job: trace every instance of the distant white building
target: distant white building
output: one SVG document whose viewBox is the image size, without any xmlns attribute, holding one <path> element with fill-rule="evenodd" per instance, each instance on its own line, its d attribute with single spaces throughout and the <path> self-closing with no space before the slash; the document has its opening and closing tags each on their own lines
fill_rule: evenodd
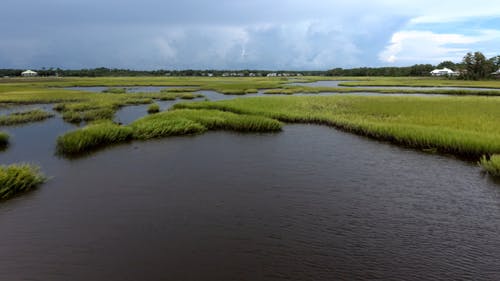
<svg viewBox="0 0 500 281">
<path fill-rule="evenodd" d="M 434 76 L 457 76 L 461 73 L 452 70 L 448 68 L 444 68 L 442 69 L 436 69 L 430 72 L 431 75 Z"/>
<path fill-rule="evenodd" d="M 492 73 L 492 75 L 500 75 L 500 69 L 498 69 L 498 70 Z"/>
<path fill-rule="evenodd" d="M 270 77 L 275 77 L 279 75 L 276 73 L 269 73 L 265 76 Z"/>
<path fill-rule="evenodd" d="M 31 77 L 38 76 L 38 73 L 34 71 L 30 70 L 27 70 L 23 72 L 22 71 L 21 76 L 26 77 Z"/>
</svg>

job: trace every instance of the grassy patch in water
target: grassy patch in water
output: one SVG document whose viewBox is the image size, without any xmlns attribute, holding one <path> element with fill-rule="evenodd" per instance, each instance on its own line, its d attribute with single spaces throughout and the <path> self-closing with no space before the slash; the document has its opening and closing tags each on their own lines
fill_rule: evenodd
<svg viewBox="0 0 500 281">
<path fill-rule="evenodd" d="M 132 138 L 132 129 L 128 127 L 115 124 L 109 121 L 101 121 L 103 122 L 94 123 L 80 129 L 75 130 L 58 137 L 57 142 L 57 150 L 59 154 L 70 155 L 77 155 L 97 148 L 116 143 L 126 142 Z"/>
<path fill-rule="evenodd" d="M 35 188 L 44 182 L 46 179 L 40 172 L 39 168 L 37 166 L 26 164 L 15 164 L 7 166 L 0 166 L 0 199 L 2 200 L 10 198 L 20 193 L 28 191 Z"/>
<path fill-rule="evenodd" d="M 85 121 L 86 122 L 100 120 L 111 120 L 116 112 L 116 109 L 112 107 L 104 107 L 100 108 L 96 108 L 82 111 L 65 111 L 62 115 L 63 120 L 67 122 L 72 123 L 78 124 Z"/>
<path fill-rule="evenodd" d="M 138 120 L 129 125 L 133 132 L 134 139 L 143 140 L 173 136 L 185 135 L 201 133 L 207 130 L 203 125 L 185 118 L 174 116 L 168 116 L 166 117 L 164 113 L 159 113 L 145 117 Z"/>
<path fill-rule="evenodd" d="M 160 111 L 160 107 L 159 105 L 155 103 L 156 104 L 151 104 L 148 108 L 147 112 L 150 114 L 158 113 Z"/>
<path fill-rule="evenodd" d="M 487 159 L 486 155 L 481 158 L 480 163 L 481 167 L 488 173 L 493 176 L 498 177 L 500 177 L 500 154 L 496 154 L 498 155 L 493 155 Z"/>
<path fill-rule="evenodd" d="M 7 115 L 0 116 L 0 126 L 4 126 L 22 124 L 33 122 L 42 121 L 46 119 L 50 118 L 54 116 L 54 114 L 46 112 L 40 109 L 36 109 L 32 110 L 19 112 L 15 112 Z"/>
<path fill-rule="evenodd" d="M 242 132 L 273 132 L 280 131 L 283 125 L 277 120 L 261 116 L 242 114 L 238 114 L 216 110 L 185 110 L 174 110 L 167 113 L 171 115 L 191 120 L 201 124 L 209 130 L 228 130 Z"/>
<path fill-rule="evenodd" d="M 489 155 L 500 152 L 500 106 L 500 99 L 483 97 L 436 97 L 431 99 L 423 97 L 404 97 L 376 96 L 368 97 L 345 95 L 340 96 L 312 96 L 268 97 L 238 99 L 214 102 L 202 102 L 175 104 L 174 109 L 213 109 L 268 117 L 289 123 L 312 123 L 329 125 L 347 131 L 377 139 L 419 149 L 433 149 L 437 151 L 477 159 L 483 155 Z"/>
<path fill-rule="evenodd" d="M 181 99 L 187 100 L 191 100 L 192 99 L 204 97 L 204 95 L 200 94 L 191 93 L 189 92 L 185 92 L 183 93 L 179 93 L 177 97 Z"/>
<path fill-rule="evenodd" d="M 7 133 L 3 132 L 0 131 L 0 150 L 2 150 L 6 148 L 8 146 L 9 142 L 9 135 Z"/>
<path fill-rule="evenodd" d="M 181 87 L 179 88 L 170 88 L 162 89 L 161 92 L 167 92 L 171 93 L 182 92 L 195 92 L 200 90 L 200 88 L 188 87 Z"/>
<path fill-rule="evenodd" d="M 126 126 L 122 126 L 108 122 L 92 124 L 80 129 L 64 134 L 57 139 L 58 153 L 70 156 L 84 153 L 103 146 L 119 143 L 133 139 L 140 140 L 144 140 L 156 138 L 202 133 L 208 130 L 229 130 L 241 132 L 273 132 L 281 130 L 282 124 L 278 121 L 270 118 L 259 116 L 239 114 L 214 110 L 175 110 L 171 111 L 163 112 L 141 118 Z"/>
<path fill-rule="evenodd" d="M 103 89 L 102 93 L 106 93 L 119 94 L 123 94 L 127 93 L 127 89 L 125 88 L 109 88 L 104 90 Z"/>
</svg>

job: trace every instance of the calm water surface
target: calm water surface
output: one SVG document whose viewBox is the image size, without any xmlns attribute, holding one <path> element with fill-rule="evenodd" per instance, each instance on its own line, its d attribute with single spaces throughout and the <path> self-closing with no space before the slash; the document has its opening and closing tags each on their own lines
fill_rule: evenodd
<svg viewBox="0 0 500 281">
<path fill-rule="evenodd" d="M 38 164 L 51 179 L 39 189 L 0 204 L 0 280 L 344 280 L 500 280 L 500 184 L 481 173 L 477 165 L 442 156 L 422 153 L 340 132 L 327 127 L 308 125 L 287 125 L 280 134 L 239 134 L 227 132 L 213 132 L 201 135 L 119 145 L 79 159 L 69 160 L 54 156 L 56 136 L 77 127 L 65 123 L 58 117 L 30 125 L 6 128 L 12 136 L 12 146 L 0 155 L 0 165 L 28 161 Z M 147 106 L 129 106 L 120 110 L 115 118 L 127 124 L 146 113 Z M 234 98 L 205 90 L 206 97 L 213 100 Z M 162 109 L 167 109 L 178 101 L 161 102 Z"/>
</svg>

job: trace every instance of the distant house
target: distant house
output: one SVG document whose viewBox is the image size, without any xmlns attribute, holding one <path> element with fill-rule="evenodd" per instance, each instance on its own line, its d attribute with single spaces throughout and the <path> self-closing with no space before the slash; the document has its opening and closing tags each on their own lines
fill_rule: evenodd
<svg viewBox="0 0 500 281">
<path fill-rule="evenodd" d="M 434 76 L 457 76 L 461 73 L 452 70 L 448 68 L 444 68 L 442 69 L 436 69 L 430 72 L 431 75 Z"/>
<path fill-rule="evenodd" d="M 500 69 L 498 69 L 498 70 L 490 74 L 498 78 L 500 78 Z"/>
<path fill-rule="evenodd" d="M 22 71 L 21 76 L 26 77 L 31 77 L 38 76 L 38 73 L 34 71 L 30 70 L 27 70 L 23 72 Z"/>
<path fill-rule="evenodd" d="M 270 77 L 275 77 L 279 75 L 276 73 L 269 73 L 265 76 Z"/>
</svg>

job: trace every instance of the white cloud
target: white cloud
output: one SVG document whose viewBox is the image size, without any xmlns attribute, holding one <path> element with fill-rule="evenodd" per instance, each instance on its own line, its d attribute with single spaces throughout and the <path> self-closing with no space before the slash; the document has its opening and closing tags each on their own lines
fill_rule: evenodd
<svg viewBox="0 0 500 281">
<path fill-rule="evenodd" d="M 446 60 L 459 61 L 465 53 L 469 51 L 470 46 L 481 43 L 490 42 L 494 42 L 500 39 L 500 31 L 496 30 L 482 30 L 471 36 L 450 33 L 444 34 L 435 33 L 431 31 L 413 31 L 401 31 L 394 33 L 389 44 L 379 55 L 380 60 L 387 63 L 405 64 L 414 63 L 434 63 Z"/>
</svg>

